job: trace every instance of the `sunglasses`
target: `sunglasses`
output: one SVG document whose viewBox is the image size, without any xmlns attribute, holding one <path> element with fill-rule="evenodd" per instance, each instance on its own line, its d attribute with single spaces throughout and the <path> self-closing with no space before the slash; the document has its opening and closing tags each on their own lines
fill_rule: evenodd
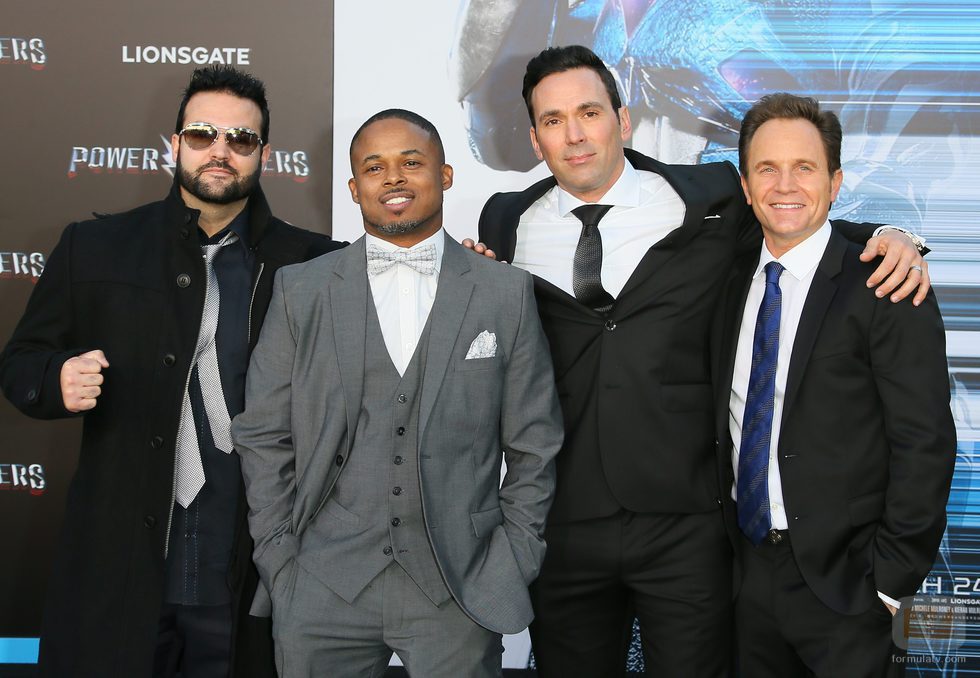
<svg viewBox="0 0 980 678">
<path fill-rule="evenodd" d="M 191 122 L 178 133 L 192 150 L 203 150 L 216 143 L 219 133 L 224 132 L 225 142 L 232 151 L 239 155 L 246 156 L 252 155 L 258 146 L 264 143 L 260 136 L 254 130 L 244 127 L 221 127 L 205 122 Z"/>
</svg>

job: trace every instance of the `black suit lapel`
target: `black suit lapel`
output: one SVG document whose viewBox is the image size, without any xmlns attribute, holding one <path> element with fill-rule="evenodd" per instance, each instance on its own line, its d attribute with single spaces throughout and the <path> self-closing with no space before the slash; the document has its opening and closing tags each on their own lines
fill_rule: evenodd
<svg viewBox="0 0 980 678">
<path fill-rule="evenodd" d="M 515 194 L 496 194 L 486 205 L 480 219 L 482 241 L 496 245 L 495 250 L 498 260 L 512 263 L 516 246 L 516 233 L 521 216 L 541 197 L 557 184 L 555 178 L 551 176 L 537 182 L 522 192 Z M 496 209 L 500 210 L 498 221 L 489 221 L 488 215 Z M 495 201 L 502 204 L 494 205 Z"/>
<path fill-rule="evenodd" d="M 630 149 L 625 149 L 625 155 L 635 169 L 653 172 L 663 177 L 678 194 L 686 208 L 684 220 L 680 228 L 676 229 L 656 245 L 656 247 L 681 245 L 694 236 L 698 231 L 697 227 L 703 222 L 708 210 L 705 192 L 701 187 L 700 182 L 694 178 L 690 172 L 683 171 L 685 167 L 673 167 L 642 155 Z"/>
<path fill-rule="evenodd" d="M 800 386 L 819 331 L 831 303 L 838 289 L 838 284 L 835 279 L 841 271 L 843 258 L 847 247 L 847 242 L 837 231 L 832 231 L 830 239 L 812 280 L 802 312 L 795 339 L 789 367 L 782 416 L 784 422 L 791 409 Z"/>
<path fill-rule="evenodd" d="M 695 179 L 681 168 L 670 166 L 630 149 L 624 149 L 625 157 L 635 169 L 653 172 L 662 176 L 674 189 L 685 204 L 685 216 L 683 224 L 649 249 L 633 272 L 619 296 L 614 312 L 617 316 L 629 312 L 628 304 L 621 301 L 659 269 L 697 233 L 707 213 L 707 201 L 703 190 Z M 481 217 L 481 240 L 494 244 L 498 260 L 512 262 L 516 247 L 517 231 L 521 217 L 535 202 L 556 185 L 556 179 L 552 176 L 534 184 L 519 194 L 497 194 L 487 204 Z M 568 300 L 575 299 L 549 284 L 537 285 L 538 290 Z M 488 216 L 496 210 L 499 215 L 496 220 L 491 222 Z"/>
<path fill-rule="evenodd" d="M 653 172 L 663 177 L 677 193 L 685 205 L 685 215 L 682 225 L 667 235 L 648 250 L 631 275 L 619 296 L 618 301 L 628 297 L 629 293 L 641 285 L 696 235 L 707 213 L 707 201 L 703 190 L 689 173 L 676 171 L 677 169 L 636 152 L 631 149 L 624 149 L 626 157 L 635 169 Z M 620 304 L 617 311 L 629 311 Z"/>
<path fill-rule="evenodd" d="M 728 417 L 730 396 L 739 335 L 746 301 L 752 280 L 752 275 L 759 262 L 759 251 L 753 254 L 744 256 L 737 260 L 726 282 L 726 290 L 720 310 L 723 314 L 719 346 L 720 357 L 716 382 L 718 386 L 716 411 L 718 431 L 723 432 L 728 429 Z"/>
</svg>

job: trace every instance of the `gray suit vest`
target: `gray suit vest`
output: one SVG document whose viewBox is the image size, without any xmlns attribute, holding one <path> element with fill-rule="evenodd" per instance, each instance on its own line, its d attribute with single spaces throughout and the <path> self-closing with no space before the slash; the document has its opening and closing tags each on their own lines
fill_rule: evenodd
<svg viewBox="0 0 980 678">
<path fill-rule="evenodd" d="M 400 566 L 434 604 L 439 605 L 451 598 L 443 579 L 427 536 L 423 514 L 419 474 L 418 439 L 419 398 L 428 348 L 429 326 L 427 321 L 415 352 L 403 376 L 399 376 L 386 347 L 374 303 L 369 294 L 367 309 L 363 397 L 353 444 L 346 465 L 329 497 L 304 536 L 300 560 L 312 574 L 349 603 L 387 566 Z"/>
</svg>

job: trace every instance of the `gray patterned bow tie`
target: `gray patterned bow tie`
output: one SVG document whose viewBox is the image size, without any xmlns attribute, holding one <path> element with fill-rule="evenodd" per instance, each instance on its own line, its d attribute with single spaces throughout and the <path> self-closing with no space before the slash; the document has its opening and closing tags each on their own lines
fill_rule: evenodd
<svg viewBox="0 0 980 678">
<path fill-rule="evenodd" d="M 407 265 L 423 275 L 431 275 L 435 273 L 436 267 L 436 246 L 432 242 L 416 249 L 390 251 L 384 250 L 372 244 L 367 246 L 367 268 L 369 275 L 374 276 L 386 271 L 397 263 Z"/>
</svg>

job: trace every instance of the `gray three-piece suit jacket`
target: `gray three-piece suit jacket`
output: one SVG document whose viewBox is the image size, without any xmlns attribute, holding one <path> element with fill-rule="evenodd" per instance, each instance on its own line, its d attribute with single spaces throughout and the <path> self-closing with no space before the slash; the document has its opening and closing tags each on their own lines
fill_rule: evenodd
<svg viewBox="0 0 980 678">
<path fill-rule="evenodd" d="M 454 599 L 471 618 L 492 631 L 510 633 L 522 630 L 533 617 L 527 587 L 538 573 L 546 549 L 542 536 L 555 485 L 554 457 L 560 448 L 563 428 L 547 343 L 539 322 L 530 274 L 468 251 L 447 236 L 437 292 L 428 321 L 428 343 L 418 400 L 417 461 L 425 529 L 443 579 Z M 268 616 L 276 578 L 293 559 L 308 564 L 304 552 L 329 550 L 318 530 L 307 530 L 315 521 L 336 520 L 337 511 L 323 510 L 339 477 L 351 466 L 349 458 L 363 408 L 367 307 L 373 304 L 366 269 L 364 237 L 347 248 L 302 264 L 283 268 L 277 275 L 273 297 L 248 373 L 245 411 L 233 421 L 233 434 L 245 478 L 256 561 L 262 582 L 251 613 Z M 484 331 L 496 336 L 494 356 L 466 359 L 472 342 Z M 346 573 L 332 571 L 325 581 L 341 582 Z M 508 471 L 500 483 L 500 461 L 503 456 Z"/>
</svg>

